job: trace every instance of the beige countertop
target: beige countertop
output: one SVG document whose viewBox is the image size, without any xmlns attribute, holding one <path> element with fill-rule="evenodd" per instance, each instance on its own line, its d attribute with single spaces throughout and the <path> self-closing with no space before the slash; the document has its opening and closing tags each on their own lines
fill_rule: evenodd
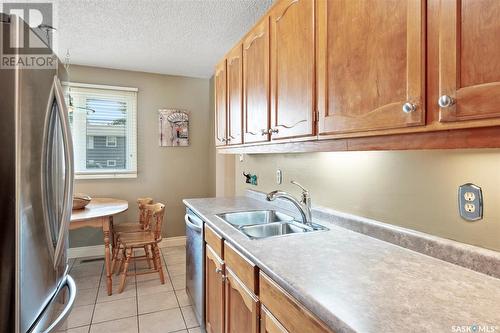
<svg viewBox="0 0 500 333">
<path fill-rule="evenodd" d="M 183 202 L 267 274 L 336 332 L 449 332 L 473 325 L 486 326 L 500 333 L 500 280 L 432 257 L 325 222 L 315 221 L 328 227 L 330 231 L 299 234 L 255 240 L 251 240 L 215 215 L 219 213 L 260 209 L 277 209 L 269 203 L 247 197 L 228 198 L 187 199 Z"/>
</svg>

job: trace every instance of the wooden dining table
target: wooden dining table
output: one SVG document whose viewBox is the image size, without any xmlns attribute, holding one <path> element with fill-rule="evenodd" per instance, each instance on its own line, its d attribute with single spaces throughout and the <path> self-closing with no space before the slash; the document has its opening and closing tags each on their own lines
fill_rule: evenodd
<svg viewBox="0 0 500 333">
<path fill-rule="evenodd" d="M 93 198 L 89 204 L 83 209 L 77 210 L 73 210 L 70 221 L 70 230 L 74 230 L 86 227 L 102 229 L 104 238 L 104 248 L 105 267 L 107 279 L 107 289 L 108 295 L 112 295 L 111 249 L 110 246 L 112 235 L 113 216 L 128 210 L 128 202 L 124 200 L 109 198 Z"/>
</svg>

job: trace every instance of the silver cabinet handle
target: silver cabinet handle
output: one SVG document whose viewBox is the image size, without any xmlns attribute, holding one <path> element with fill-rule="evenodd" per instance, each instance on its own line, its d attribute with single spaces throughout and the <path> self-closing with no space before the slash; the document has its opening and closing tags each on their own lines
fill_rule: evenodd
<svg viewBox="0 0 500 333">
<path fill-rule="evenodd" d="M 271 134 L 275 134 L 279 133 L 279 129 L 277 128 L 272 128 L 268 130 L 268 133 Z"/>
<path fill-rule="evenodd" d="M 267 129 L 261 129 L 261 135 L 263 136 L 269 134 L 269 130 Z"/>
<path fill-rule="evenodd" d="M 403 104 L 402 108 L 403 112 L 407 113 L 411 113 L 417 110 L 417 105 L 409 102 L 407 102 Z"/>
<path fill-rule="evenodd" d="M 438 101 L 438 105 L 442 108 L 446 108 L 451 106 L 455 104 L 455 99 L 448 95 L 443 95 L 439 97 Z"/>
<path fill-rule="evenodd" d="M 218 274 L 222 274 L 223 271 L 221 270 L 223 269 L 217 268 L 216 267 L 215 272 Z"/>
</svg>

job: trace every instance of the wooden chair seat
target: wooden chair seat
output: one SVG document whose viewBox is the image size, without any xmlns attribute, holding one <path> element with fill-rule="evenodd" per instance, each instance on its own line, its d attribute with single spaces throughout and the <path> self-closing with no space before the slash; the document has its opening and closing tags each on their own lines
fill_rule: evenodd
<svg viewBox="0 0 500 333">
<path fill-rule="evenodd" d="M 154 233 L 149 231 L 145 231 L 147 232 L 126 233 L 120 236 L 119 240 L 121 244 L 125 247 L 141 247 L 146 245 L 150 245 L 154 243 L 156 243 L 156 238 Z"/>
</svg>

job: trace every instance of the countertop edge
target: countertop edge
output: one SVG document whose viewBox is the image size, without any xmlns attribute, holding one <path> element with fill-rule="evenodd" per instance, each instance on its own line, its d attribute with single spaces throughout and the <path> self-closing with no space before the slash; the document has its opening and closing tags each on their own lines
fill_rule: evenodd
<svg viewBox="0 0 500 333">
<path fill-rule="evenodd" d="M 328 327 L 338 333 L 354 333 L 358 332 L 331 312 L 326 309 L 333 317 L 325 318 L 317 311 L 313 310 L 318 307 L 322 308 L 321 304 L 314 302 L 314 300 L 310 298 L 304 298 L 301 294 L 297 292 L 295 288 L 274 272 L 266 265 L 238 243 L 235 241 L 215 224 L 211 220 L 211 219 L 203 214 L 198 210 L 188 201 L 190 199 L 183 199 L 183 203 L 218 233 L 248 259 L 257 265 L 261 271 L 262 271 L 277 283 L 282 288 L 288 293 L 302 304 Z M 261 200 L 250 198 L 258 202 Z M 334 327 L 331 324 L 333 321 Z"/>
</svg>

